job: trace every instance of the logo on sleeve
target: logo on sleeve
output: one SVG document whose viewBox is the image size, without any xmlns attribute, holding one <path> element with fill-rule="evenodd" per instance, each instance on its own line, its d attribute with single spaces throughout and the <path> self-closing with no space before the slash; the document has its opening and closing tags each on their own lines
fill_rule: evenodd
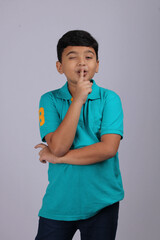
<svg viewBox="0 0 160 240">
<path fill-rule="evenodd" d="M 44 113 L 44 109 L 42 106 L 39 110 L 39 123 L 41 127 L 45 122 Z"/>
</svg>

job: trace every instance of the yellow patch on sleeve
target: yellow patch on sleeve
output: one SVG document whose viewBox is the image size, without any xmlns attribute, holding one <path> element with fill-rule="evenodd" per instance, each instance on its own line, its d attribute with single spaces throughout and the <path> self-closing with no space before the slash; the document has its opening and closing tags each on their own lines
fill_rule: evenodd
<svg viewBox="0 0 160 240">
<path fill-rule="evenodd" d="M 42 106 L 39 110 L 39 121 L 41 127 L 45 122 L 44 113 L 44 109 Z"/>
</svg>

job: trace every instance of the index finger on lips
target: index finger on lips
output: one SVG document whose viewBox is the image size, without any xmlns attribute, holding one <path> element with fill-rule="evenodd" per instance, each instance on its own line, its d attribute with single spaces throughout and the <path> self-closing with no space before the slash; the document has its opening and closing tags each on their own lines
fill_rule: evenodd
<svg viewBox="0 0 160 240">
<path fill-rule="evenodd" d="M 84 79 L 84 69 L 81 69 L 80 72 L 80 79 L 78 80 L 83 81 Z"/>
</svg>

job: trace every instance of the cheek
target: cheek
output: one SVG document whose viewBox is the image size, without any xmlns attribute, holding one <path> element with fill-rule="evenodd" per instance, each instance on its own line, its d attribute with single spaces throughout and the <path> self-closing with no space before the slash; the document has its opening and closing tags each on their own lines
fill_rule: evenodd
<svg viewBox="0 0 160 240">
<path fill-rule="evenodd" d="M 73 63 L 69 63 L 71 64 L 67 64 L 65 67 L 65 71 L 69 73 L 69 72 L 74 70 L 75 66 L 75 64 Z"/>
<path fill-rule="evenodd" d="M 66 65 L 63 67 L 63 72 L 66 74 L 70 72 L 70 66 Z"/>
<path fill-rule="evenodd" d="M 92 68 L 90 69 L 92 69 L 92 73 L 95 73 L 97 70 L 97 66 L 93 65 L 92 64 Z"/>
<path fill-rule="evenodd" d="M 98 65 L 94 62 L 93 62 L 89 64 L 90 67 L 93 71 L 96 70 L 97 66 Z"/>
</svg>

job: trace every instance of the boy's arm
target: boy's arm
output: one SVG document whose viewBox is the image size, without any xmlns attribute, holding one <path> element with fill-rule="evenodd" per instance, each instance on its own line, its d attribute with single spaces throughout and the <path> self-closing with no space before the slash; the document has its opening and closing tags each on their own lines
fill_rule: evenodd
<svg viewBox="0 0 160 240">
<path fill-rule="evenodd" d="M 101 137 L 101 142 L 96 143 L 79 149 L 71 150 L 65 155 L 59 159 L 60 163 L 66 163 L 76 165 L 87 165 L 92 164 L 106 160 L 115 156 L 118 150 L 118 149 L 120 142 L 121 136 L 117 134 L 106 134 Z"/>
<path fill-rule="evenodd" d="M 73 101 L 70 106 L 65 116 L 65 117 L 55 132 L 52 132 L 46 135 L 45 138 L 46 141 L 51 152 L 58 157 L 63 156 L 70 148 L 72 144 L 74 139 L 81 110 L 81 104 Z"/>
<path fill-rule="evenodd" d="M 50 133 L 45 136 L 45 139 L 51 152 L 56 156 L 59 157 L 64 156 L 69 150 L 73 142 L 75 135 L 82 107 L 86 100 L 88 95 L 92 90 L 91 86 L 93 85 L 89 81 L 85 81 L 84 82 L 83 77 L 84 74 L 83 69 L 80 74 L 80 78 L 77 84 L 76 89 L 75 95 L 73 101 L 70 106 L 65 116 L 65 117 L 55 132 Z"/>
<path fill-rule="evenodd" d="M 123 111 L 121 101 L 119 96 L 113 92 L 110 92 L 107 96 L 107 101 L 105 105 L 104 106 L 101 124 L 101 141 L 92 145 L 87 146 L 79 149 L 71 150 L 64 156 L 59 160 L 63 163 L 75 164 L 82 165 L 92 164 L 103 161 L 109 158 L 112 158 L 117 153 L 120 142 L 120 139 L 123 138 Z"/>
<path fill-rule="evenodd" d="M 51 153 L 47 145 L 41 144 L 36 145 L 35 148 L 42 148 L 42 149 L 39 153 L 41 162 L 45 162 L 47 161 L 51 163 L 63 163 L 75 165 L 88 165 L 103 161 L 113 157 L 116 153 L 117 153 L 120 142 L 121 136 L 117 134 L 106 134 L 101 137 L 101 142 L 90 145 L 79 149 L 71 150 L 65 155 L 61 157 L 58 157 Z"/>
</svg>

